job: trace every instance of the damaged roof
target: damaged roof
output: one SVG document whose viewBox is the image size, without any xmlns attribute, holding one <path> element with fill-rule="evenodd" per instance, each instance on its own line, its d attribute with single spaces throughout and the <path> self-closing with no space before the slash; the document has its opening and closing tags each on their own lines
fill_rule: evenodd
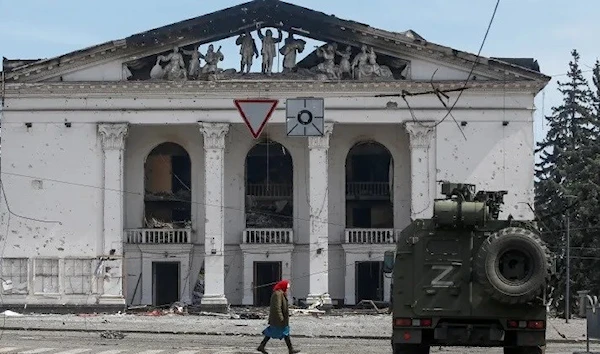
<svg viewBox="0 0 600 354">
<path fill-rule="evenodd" d="M 546 81 L 551 78 L 540 73 L 539 66 L 534 59 L 508 58 L 479 58 L 474 54 L 429 42 L 414 31 L 394 32 L 376 28 L 356 21 L 341 19 L 335 16 L 278 0 L 255 0 L 207 14 L 135 34 L 120 40 L 107 42 L 49 59 L 31 60 L 9 60 L 4 58 L 3 65 L 7 81 L 18 80 L 19 76 L 29 77 L 28 81 L 37 77 L 45 70 L 67 69 L 74 62 L 83 58 L 93 57 L 100 60 L 108 54 L 126 56 L 154 46 L 163 46 L 167 44 L 188 44 L 193 42 L 208 43 L 238 35 L 248 30 L 254 32 L 257 23 L 264 27 L 276 27 L 288 32 L 325 42 L 332 42 L 359 47 L 363 44 L 371 46 L 378 52 L 389 55 L 410 51 L 416 54 L 432 57 L 436 60 L 465 63 L 479 62 L 478 69 L 485 69 L 497 72 L 506 71 L 529 79 Z"/>
</svg>

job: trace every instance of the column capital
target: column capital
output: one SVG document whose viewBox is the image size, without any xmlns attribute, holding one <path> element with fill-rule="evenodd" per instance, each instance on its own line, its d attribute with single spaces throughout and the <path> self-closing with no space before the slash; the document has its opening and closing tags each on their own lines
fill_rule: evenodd
<svg viewBox="0 0 600 354">
<path fill-rule="evenodd" d="M 324 127 L 323 136 L 319 137 L 320 136 L 314 136 L 308 137 L 308 146 L 310 150 L 317 149 L 325 149 L 325 150 L 329 148 L 329 138 L 332 133 L 334 125 L 333 123 L 324 123 Z"/>
<path fill-rule="evenodd" d="M 225 149 L 225 143 L 224 136 L 228 133 L 230 124 L 228 123 L 199 122 L 199 128 L 204 137 L 204 149 Z"/>
<path fill-rule="evenodd" d="M 125 146 L 125 138 L 128 133 L 128 123 L 98 123 L 98 133 L 101 138 L 103 150 L 123 150 Z"/>
<path fill-rule="evenodd" d="M 422 122 L 409 121 L 404 123 L 405 129 L 409 133 L 410 139 L 410 145 L 411 149 L 418 148 L 429 148 L 435 129 L 435 122 L 428 121 Z"/>
</svg>

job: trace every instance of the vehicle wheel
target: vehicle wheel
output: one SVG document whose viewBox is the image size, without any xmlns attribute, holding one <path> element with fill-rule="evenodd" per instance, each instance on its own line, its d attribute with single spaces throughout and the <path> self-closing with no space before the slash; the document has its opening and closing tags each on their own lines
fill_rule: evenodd
<svg viewBox="0 0 600 354">
<path fill-rule="evenodd" d="M 551 259 L 549 251 L 540 237 L 530 230 L 514 227 L 508 227 L 492 234 L 483 243 L 474 260 L 474 269 L 478 280 L 490 296 L 500 302 L 511 304 L 525 303 L 531 300 L 540 293 L 550 273 Z"/>
<path fill-rule="evenodd" d="M 534 347 L 505 347 L 504 350 L 504 354 L 545 354 L 545 346 L 541 346 L 541 347 L 536 346 Z"/>
<path fill-rule="evenodd" d="M 426 345 L 412 344 L 397 344 L 394 348 L 394 354 L 430 354 L 430 347 Z"/>
</svg>

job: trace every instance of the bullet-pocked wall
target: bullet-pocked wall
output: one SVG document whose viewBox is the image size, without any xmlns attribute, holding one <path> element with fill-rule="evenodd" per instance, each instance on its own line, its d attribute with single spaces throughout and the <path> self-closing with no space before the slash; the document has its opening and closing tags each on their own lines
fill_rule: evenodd
<svg viewBox="0 0 600 354">
<path fill-rule="evenodd" d="M 290 154 L 293 169 L 292 194 L 292 227 L 294 235 L 295 249 L 292 264 L 292 278 L 299 278 L 298 273 L 304 269 L 308 270 L 308 254 L 301 255 L 300 246 L 308 243 L 308 234 L 309 230 L 308 217 L 307 183 L 308 179 L 307 173 L 307 139 L 287 137 L 284 124 L 268 124 L 258 139 L 253 138 L 245 124 L 231 124 L 225 139 L 226 143 L 225 152 L 225 189 L 224 193 L 225 215 L 225 236 L 226 252 L 225 256 L 226 268 L 225 290 L 228 300 L 234 304 L 241 304 L 243 296 L 243 254 L 239 245 L 242 241 L 243 232 L 247 227 L 247 215 L 250 211 L 246 210 L 247 202 L 246 179 L 247 160 L 248 154 L 256 145 L 268 141 L 272 144 L 281 144 L 285 150 L 285 154 Z M 296 280 L 294 284 L 292 291 L 293 296 L 308 292 L 308 281 Z M 277 168 L 287 168 L 287 166 L 273 166 L 268 168 L 276 173 Z M 264 163 L 266 166 L 269 156 L 264 156 Z M 270 211 L 264 211 L 265 215 L 269 216 Z"/>
<path fill-rule="evenodd" d="M 477 190 L 507 190 L 508 194 L 504 198 L 504 203 L 499 217 L 505 219 L 510 215 L 517 219 L 530 219 L 534 217 L 529 205 L 533 208 L 534 190 L 534 141 L 532 112 L 528 110 L 508 110 L 485 113 L 477 120 L 468 121 L 466 125 L 459 127 L 452 121 L 446 121 L 436 126 L 437 164 L 437 179 L 476 184 Z M 460 113 L 455 118 L 460 120 Z"/>
<path fill-rule="evenodd" d="M 6 196 L 2 195 L 1 213 L 3 230 L 8 230 L 5 241 L 4 257 L 64 257 L 73 256 L 94 257 L 98 255 L 99 241 L 102 237 L 102 214 L 97 212 L 102 209 L 103 163 L 102 144 L 98 136 L 96 124 L 75 123 L 68 127 L 59 122 L 53 123 L 46 113 L 5 112 L 2 124 L 2 184 Z M 13 213 L 25 217 L 9 216 L 7 205 Z"/>
<path fill-rule="evenodd" d="M 494 109 L 504 104 L 504 100 L 488 93 L 466 93 L 460 101 L 470 109 L 456 108 L 453 114 L 457 120 L 467 122 L 459 126 L 451 119 L 435 126 L 430 147 L 432 162 L 433 169 L 422 170 L 424 174 L 411 177 L 411 138 L 403 124 L 410 116 L 405 110 L 359 108 L 327 111 L 330 116 L 348 121 L 334 124 L 328 151 L 329 235 L 329 293 L 334 300 L 348 298 L 346 256 L 343 246 L 349 218 L 346 205 L 347 155 L 358 142 L 371 141 L 382 146 L 393 158 L 393 228 L 400 229 L 410 222 L 411 197 L 427 198 L 429 192 L 418 187 L 411 191 L 411 184 L 424 178 L 474 183 L 480 188 L 509 190 L 501 217 L 532 217 L 526 202 L 533 202 L 533 182 L 531 178 L 533 166 L 532 95 L 524 93 L 512 93 L 506 102 L 515 106 L 508 110 Z M 28 103 L 20 101 L 18 108 L 45 107 L 52 110 L 37 114 L 9 110 L 4 113 L 2 180 L 12 212 L 42 221 L 11 217 L 5 255 L 27 259 L 23 266 L 35 267 L 32 256 L 59 259 L 57 267 L 67 268 L 64 259 L 69 256 L 93 259 L 102 253 L 102 201 L 104 169 L 102 143 L 98 133 L 97 121 L 105 121 L 114 115 L 96 113 L 80 114 L 76 111 L 56 111 L 57 99 L 35 99 Z M 263 132 L 261 139 L 254 140 L 236 112 L 232 111 L 233 121 L 225 138 L 224 184 L 225 294 L 232 305 L 243 301 L 244 280 L 243 255 L 240 245 L 246 224 L 246 158 L 255 145 L 266 138 L 282 145 L 290 156 L 293 169 L 292 211 L 294 239 L 291 267 L 292 297 L 303 298 L 309 293 L 310 266 L 308 245 L 309 239 L 309 151 L 307 139 L 287 137 L 280 116 L 276 115 Z M 181 289 L 190 297 L 202 267 L 205 219 L 204 190 L 204 137 L 188 111 L 171 111 L 170 118 L 178 124 L 158 124 L 157 111 L 149 110 L 131 115 L 124 149 L 124 229 L 143 228 L 146 211 L 144 204 L 146 162 L 151 151 L 163 143 L 175 143 L 188 154 L 191 167 L 189 180 L 191 212 L 192 246 L 172 245 L 169 249 L 156 245 L 147 245 L 154 257 L 165 250 L 171 255 L 187 251 Z M 125 245 L 124 292 L 129 303 L 147 302 L 152 280 L 140 279 L 150 274 L 144 263 L 148 260 L 138 248 Z M 44 294 L 34 295 L 34 274 L 32 270 L 25 276 L 30 298 L 7 294 L 7 302 L 55 303 Z M 96 298 L 63 293 L 69 289 L 63 286 L 58 289 L 59 298 L 82 303 Z M 373 208 L 371 215 L 373 223 L 381 223 L 388 212 Z M 160 173 L 152 188 L 166 188 L 169 179 Z M 98 105 L 122 105 L 124 100 L 95 99 Z M 362 99 L 366 107 L 384 106 L 377 98 Z M 7 227 L 8 215 L 3 199 L 1 227 Z M 364 243 L 359 245 L 361 254 L 369 254 L 374 246 Z M 146 100 L 148 105 L 172 104 L 166 99 Z M 335 97 L 327 101 L 338 105 L 355 103 Z M 430 119 L 439 121 L 445 111 L 437 111 Z M 164 168 L 159 159 L 154 159 L 151 168 Z M 431 104 L 418 97 L 417 107 Z M 84 105 L 79 100 L 71 99 L 69 105 Z M 419 117 L 427 118 L 424 109 L 416 112 Z M 68 273 L 58 271 L 57 282 Z M 136 288 L 144 287 L 145 300 Z M 69 128 L 64 123 L 65 119 L 72 123 Z"/>
<path fill-rule="evenodd" d="M 149 169 L 145 167 L 150 153 L 156 148 L 165 143 L 177 144 L 187 152 L 191 166 L 190 181 L 183 181 L 184 189 L 191 189 L 191 199 L 189 203 L 191 208 L 191 222 L 193 233 L 193 242 L 203 244 L 204 224 L 204 162 L 203 139 L 197 125 L 130 125 L 125 145 L 125 161 L 124 165 L 125 185 L 126 192 L 124 196 L 125 211 L 125 229 L 144 228 L 146 184 L 148 180 L 145 174 Z M 172 176 L 176 181 L 181 181 L 183 176 L 178 176 L 171 163 L 164 157 L 168 155 L 160 155 L 158 162 L 164 161 L 168 163 L 158 166 L 157 170 L 161 168 L 167 171 L 169 183 Z"/>
<path fill-rule="evenodd" d="M 171 192 L 174 183 L 180 183 L 182 192 L 189 191 L 189 197 L 185 192 L 182 197 L 175 194 L 176 201 L 163 206 L 167 211 L 171 208 L 180 209 L 190 208 L 191 245 L 164 245 L 142 246 L 135 244 L 125 245 L 125 276 L 126 282 L 124 292 L 129 304 L 152 304 L 152 263 L 146 260 L 159 257 L 155 261 L 173 260 L 180 262 L 180 298 L 191 301 L 193 293 L 202 265 L 204 250 L 204 162 L 203 137 L 196 124 L 186 125 L 130 125 L 125 146 L 124 174 L 125 178 L 124 208 L 126 229 L 152 228 L 162 226 L 152 224 L 154 218 L 152 211 L 160 209 L 147 200 L 148 192 L 153 186 L 149 174 L 154 174 L 159 180 L 153 184 L 161 185 L 158 192 L 168 196 Z M 174 149 L 188 157 L 182 163 L 191 165 L 189 171 L 179 172 L 171 154 Z M 176 212 L 165 217 L 177 222 Z M 150 159 L 150 154 L 157 151 L 155 160 Z"/>
<path fill-rule="evenodd" d="M 103 159 L 102 144 L 98 136 L 96 124 L 82 123 L 68 125 L 53 119 L 57 114 L 37 112 L 4 112 L 2 124 L 2 151 L 1 170 L 2 193 L 0 197 L 0 219 L 3 248 L 0 269 L 0 276 L 13 282 L 13 290 L 1 289 L 3 303 L 35 306 L 49 303 L 72 304 L 96 303 L 102 286 L 90 275 L 86 281 L 72 277 L 78 271 L 87 270 L 91 273 L 97 262 L 95 258 L 102 253 L 102 239 L 103 231 L 102 214 L 97 212 L 103 208 Z"/>
</svg>

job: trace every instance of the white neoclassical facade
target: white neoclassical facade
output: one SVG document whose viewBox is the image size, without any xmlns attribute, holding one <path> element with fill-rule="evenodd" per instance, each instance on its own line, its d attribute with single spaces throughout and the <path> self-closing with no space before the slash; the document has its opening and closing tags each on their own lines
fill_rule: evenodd
<svg viewBox="0 0 600 354">
<path fill-rule="evenodd" d="M 127 305 L 164 305 L 178 301 L 218 308 L 228 305 L 265 305 L 273 282 L 285 277 L 293 282 L 292 295 L 298 301 L 353 305 L 362 300 L 389 301 L 390 280 L 382 274 L 383 252 L 394 248 L 398 233 L 414 219 L 431 217 L 433 199 L 440 196 L 437 180 L 476 183 L 479 189 L 509 190 L 501 217 L 532 218 L 528 203 L 533 202 L 533 119 L 535 95 L 549 82 L 534 60 L 482 58 L 426 41 L 414 32 L 391 33 L 275 0 L 254 1 L 211 14 L 46 60 L 5 60 L 3 66 L 2 193 L 0 222 L 3 244 L 1 267 L 3 304 L 16 306 L 121 308 Z M 324 98 L 324 127 L 318 136 L 289 136 L 286 126 L 286 100 L 299 97 Z M 235 99 L 268 98 L 279 102 L 259 138 L 254 139 L 234 104 Z M 256 59 L 249 74 L 221 67 L 222 57 L 254 52 L 250 41 L 241 35 L 248 29 L 262 58 Z M 222 52 L 210 44 L 231 35 L 242 47 Z M 283 70 L 262 73 L 259 68 L 275 56 L 281 56 Z M 271 46 L 268 28 L 294 34 Z M 321 41 L 322 47 L 298 60 L 309 40 Z M 451 106 L 460 97 L 450 115 L 440 100 Z M 444 94 L 432 93 L 432 84 Z"/>
</svg>

